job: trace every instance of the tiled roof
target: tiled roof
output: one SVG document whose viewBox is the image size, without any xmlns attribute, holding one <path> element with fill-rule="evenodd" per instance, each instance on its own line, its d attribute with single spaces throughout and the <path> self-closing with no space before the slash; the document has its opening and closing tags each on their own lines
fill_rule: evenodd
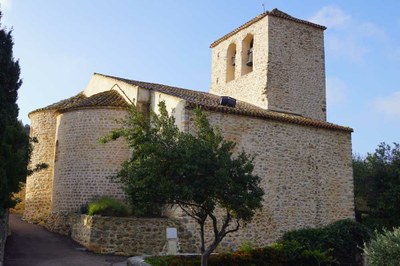
<svg viewBox="0 0 400 266">
<path fill-rule="evenodd" d="M 60 112 L 65 112 L 71 110 L 84 108 L 105 107 L 117 107 L 128 108 L 129 106 L 127 102 L 124 99 L 117 91 L 113 90 L 102 92 L 91 96 L 87 98 L 82 92 L 72 97 L 58 102 L 50 105 L 33 111 L 29 114 L 40 111 L 53 110 Z"/>
<path fill-rule="evenodd" d="M 268 120 L 272 120 L 295 124 L 335 130 L 346 131 L 352 132 L 352 128 L 341 126 L 326 122 L 291 114 L 284 113 L 263 109 L 254 105 L 238 100 L 235 108 L 223 106 L 219 105 L 220 96 L 204 92 L 194 91 L 176 87 L 168 86 L 160 84 L 144 82 L 126 79 L 95 73 L 98 75 L 114 79 L 133 85 L 146 89 L 163 93 L 183 99 L 187 101 L 187 108 L 192 109 L 199 106 L 206 110 L 224 113 L 240 115 L 258 118 Z"/>
<path fill-rule="evenodd" d="M 63 100 L 60 101 L 45 107 L 37 109 L 29 113 L 30 114 L 34 113 L 35 112 L 49 110 L 57 110 L 65 108 L 67 108 L 72 105 L 82 100 L 87 98 L 81 91 L 80 93 L 74 96 L 67 99 Z"/>
<path fill-rule="evenodd" d="M 274 10 L 264 12 L 251 20 L 242 25 L 231 32 L 225 35 L 211 44 L 210 47 L 211 48 L 215 47 L 218 44 L 237 33 L 238 32 L 248 27 L 254 23 L 269 15 L 285 19 L 304 24 L 315 27 L 324 30 L 327 28 L 324 26 L 320 25 L 307 21 L 295 18 L 275 8 Z"/>
<path fill-rule="evenodd" d="M 117 91 L 113 90 L 108 90 L 110 91 L 106 91 L 99 93 L 98 93 L 69 105 L 68 107 L 58 109 L 59 112 L 64 112 L 72 110 L 85 108 L 104 107 L 116 107 L 129 108 L 129 105 L 124 99 Z"/>
</svg>

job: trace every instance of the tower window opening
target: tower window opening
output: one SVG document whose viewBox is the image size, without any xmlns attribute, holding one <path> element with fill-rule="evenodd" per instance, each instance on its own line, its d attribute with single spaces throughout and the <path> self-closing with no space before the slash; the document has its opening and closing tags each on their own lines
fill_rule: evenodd
<svg viewBox="0 0 400 266">
<path fill-rule="evenodd" d="M 235 79 L 235 74 L 236 68 L 235 70 L 236 64 L 236 44 L 232 43 L 233 44 L 230 44 L 227 51 L 226 64 L 226 82 L 228 82 Z"/>
<path fill-rule="evenodd" d="M 242 63 L 241 74 L 244 75 L 249 73 L 253 70 L 254 54 L 254 39 L 253 35 L 249 34 L 243 39 L 242 44 Z"/>
<path fill-rule="evenodd" d="M 247 60 L 246 65 L 250 67 L 254 66 L 253 65 L 253 39 L 250 44 L 250 47 L 247 52 Z"/>
</svg>

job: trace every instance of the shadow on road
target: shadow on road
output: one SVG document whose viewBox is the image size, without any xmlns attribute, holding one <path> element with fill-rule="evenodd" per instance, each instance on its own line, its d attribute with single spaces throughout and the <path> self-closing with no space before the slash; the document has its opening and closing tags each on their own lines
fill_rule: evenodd
<svg viewBox="0 0 400 266">
<path fill-rule="evenodd" d="M 106 255 L 99 255 L 86 251 L 84 247 L 75 242 L 70 238 L 50 232 L 40 226 L 31 224 L 21 220 L 21 216 L 12 214 L 10 216 L 10 228 L 12 233 L 7 240 L 5 255 L 5 266 L 40 265 L 40 266 L 75 265 L 117 265 L 125 265 L 120 263 L 127 259 L 126 257 Z"/>
</svg>

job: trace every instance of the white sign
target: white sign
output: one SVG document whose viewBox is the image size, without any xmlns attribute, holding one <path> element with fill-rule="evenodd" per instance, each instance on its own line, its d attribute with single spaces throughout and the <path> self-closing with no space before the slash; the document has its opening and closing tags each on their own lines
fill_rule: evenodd
<svg viewBox="0 0 400 266">
<path fill-rule="evenodd" d="M 177 239 L 177 229 L 175 228 L 167 228 L 166 231 L 167 235 L 167 239 Z"/>
</svg>

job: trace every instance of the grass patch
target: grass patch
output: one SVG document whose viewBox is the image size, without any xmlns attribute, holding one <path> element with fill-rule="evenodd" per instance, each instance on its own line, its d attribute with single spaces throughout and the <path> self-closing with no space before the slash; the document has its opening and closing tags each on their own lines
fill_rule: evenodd
<svg viewBox="0 0 400 266">
<path fill-rule="evenodd" d="M 128 208 L 125 204 L 120 201 L 110 197 L 104 196 L 93 201 L 88 204 L 88 209 L 87 214 L 90 215 L 99 215 L 103 216 L 120 217 L 126 217 L 130 215 L 129 209 Z"/>
</svg>

